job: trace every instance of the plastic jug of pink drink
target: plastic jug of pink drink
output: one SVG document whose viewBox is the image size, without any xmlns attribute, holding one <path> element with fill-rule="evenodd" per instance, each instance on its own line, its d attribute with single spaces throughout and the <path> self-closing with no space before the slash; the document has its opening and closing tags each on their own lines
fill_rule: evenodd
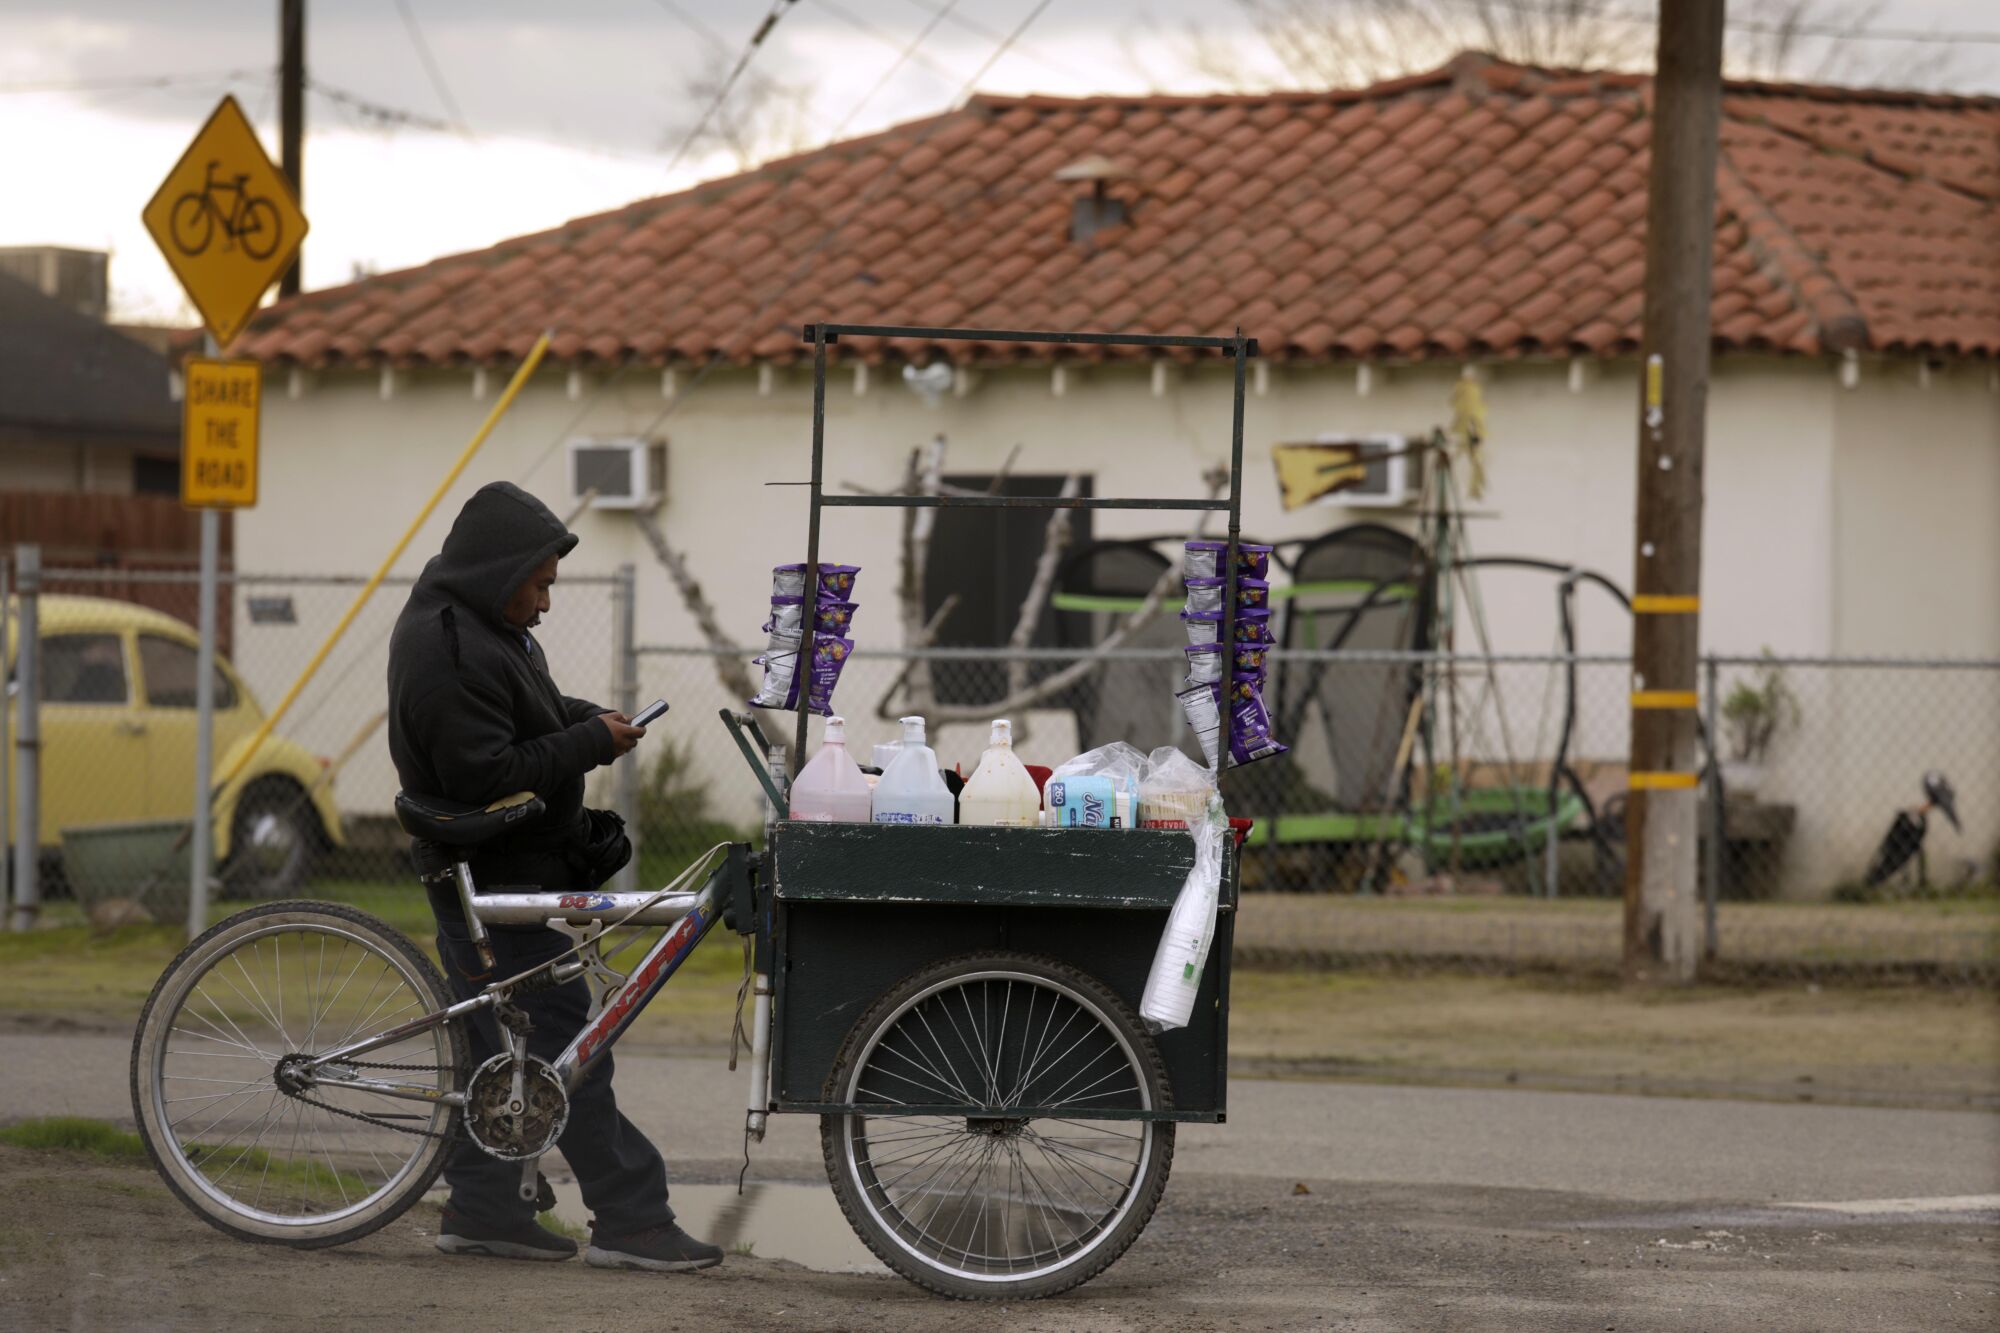
<svg viewBox="0 0 2000 1333">
<path fill-rule="evenodd" d="M 872 795 L 870 784 L 846 749 L 843 718 L 834 715 L 827 719 L 821 748 L 804 767 L 790 788 L 790 818 L 808 821 L 868 822 L 871 817 Z"/>
</svg>

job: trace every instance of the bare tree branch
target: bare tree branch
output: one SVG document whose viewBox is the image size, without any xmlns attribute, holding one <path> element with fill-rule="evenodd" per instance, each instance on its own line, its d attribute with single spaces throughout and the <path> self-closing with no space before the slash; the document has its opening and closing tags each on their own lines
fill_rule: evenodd
<svg viewBox="0 0 2000 1333">
<path fill-rule="evenodd" d="M 1024 655 L 1044 612 L 1062 553 L 1069 546 L 1074 510 L 1059 507 L 1051 511 L 1045 526 L 1043 548 L 1008 642 L 1008 648 L 1017 655 L 1007 665 L 1007 691 L 1010 695 L 1020 693 L 1028 684 L 1028 663 Z M 1059 492 L 1061 498 L 1073 498 L 1081 492 L 1081 478 L 1073 473 L 1065 478 Z"/>
<path fill-rule="evenodd" d="M 709 647 L 714 651 L 713 659 L 718 678 L 726 692 L 735 700 L 748 700 L 757 693 L 750 679 L 745 649 L 723 630 L 712 606 L 690 572 L 684 556 L 669 545 L 655 518 L 648 511 L 635 511 L 635 520 L 658 561 L 664 567 Z"/>
</svg>

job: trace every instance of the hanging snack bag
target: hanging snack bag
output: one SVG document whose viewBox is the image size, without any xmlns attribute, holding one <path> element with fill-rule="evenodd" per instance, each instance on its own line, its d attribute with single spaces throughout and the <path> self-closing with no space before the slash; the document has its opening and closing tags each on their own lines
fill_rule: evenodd
<svg viewBox="0 0 2000 1333">
<path fill-rule="evenodd" d="M 822 562 L 819 567 L 820 574 L 817 600 L 822 602 L 850 600 L 859 567 Z M 774 567 L 774 597 L 787 596 L 804 597 L 804 565 L 802 561 Z"/>
<path fill-rule="evenodd" d="M 780 635 L 773 633 L 770 649 L 752 661 L 764 668 L 764 680 L 757 694 L 748 701 L 751 706 L 776 709 L 787 709 L 797 705 L 798 635 L 790 636 L 789 646 L 780 645 Z"/>
<path fill-rule="evenodd" d="M 1216 684 L 1222 680 L 1224 657 L 1222 646 L 1218 644 L 1189 645 L 1184 651 L 1188 661 L 1187 684 Z"/>
<path fill-rule="evenodd" d="M 1223 609 L 1227 583 L 1221 578 L 1187 578 L 1185 610 L 1192 613 L 1219 612 Z"/>
<path fill-rule="evenodd" d="M 1235 583 L 1236 604 L 1239 610 L 1252 609 L 1268 609 L 1270 605 L 1270 584 L 1263 579 L 1246 577 L 1238 579 Z"/>
<path fill-rule="evenodd" d="M 1261 696 L 1261 682 L 1254 677 L 1237 675 L 1232 680 L 1227 703 L 1231 716 L 1230 763 L 1235 766 L 1288 752 L 1288 747 L 1272 738 L 1270 717 Z"/>
<path fill-rule="evenodd" d="M 1236 613 L 1234 624 L 1234 636 L 1237 644 L 1268 645 L 1274 643 L 1274 637 L 1268 623 L 1271 613 L 1268 609 L 1253 610 L 1243 609 Z"/>
<path fill-rule="evenodd" d="M 859 604 L 848 602 L 823 600 L 814 609 L 814 628 L 822 633 L 843 637 L 850 631 L 853 616 Z"/>
<path fill-rule="evenodd" d="M 831 702 L 833 691 L 846 661 L 853 649 L 853 641 L 815 633 L 808 679 L 808 708 L 825 716 L 832 714 Z"/>
</svg>

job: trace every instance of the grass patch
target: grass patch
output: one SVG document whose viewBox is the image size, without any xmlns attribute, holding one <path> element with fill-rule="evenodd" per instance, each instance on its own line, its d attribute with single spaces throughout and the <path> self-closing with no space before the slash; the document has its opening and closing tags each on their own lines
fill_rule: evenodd
<svg viewBox="0 0 2000 1333">
<path fill-rule="evenodd" d="M 356 1199 L 372 1192 L 366 1182 L 348 1172 L 339 1172 L 313 1159 L 301 1164 L 276 1158 L 261 1149 L 195 1143 L 187 1146 L 186 1153 L 196 1167 L 218 1166 L 211 1179 L 242 1172 L 245 1180 L 254 1175 L 274 1186 L 294 1186 L 334 1194 L 344 1190 Z M 74 1151 L 113 1161 L 145 1160 L 146 1152 L 140 1136 L 100 1120 L 70 1115 L 30 1119 L 0 1130 L 0 1143 L 36 1151 Z"/>
<path fill-rule="evenodd" d="M 143 1144 L 137 1133 L 122 1130 L 104 1121 L 75 1116 L 57 1116 L 32 1119 L 0 1129 L 0 1143 L 37 1151 L 61 1150 L 74 1151 L 114 1160 L 142 1159 L 146 1156 Z"/>
<path fill-rule="evenodd" d="M 1554 1080 L 1699 1083 L 1770 1090 L 1774 1086 L 1890 1091 L 1933 1096 L 2000 1096 L 2000 1007 L 1989 992 L 1912 987 L 1625 988 L 1613 981 L 1346 972 L 1238 972 L 1232 977 L 1230 1055 L 1249 1062 L 1334 1063 L 1393 1076 L 1453 1072 Z"/>
<path fill-rule="evenodd" d="M 592 1239 L 588 1225 L 569 1222 L 562 1219 L 553 1210 L 540 1213 L 537 1220 L 541 1226 L 571 1239 L 582 1245 L 588 1245 Z"/>
</svg>

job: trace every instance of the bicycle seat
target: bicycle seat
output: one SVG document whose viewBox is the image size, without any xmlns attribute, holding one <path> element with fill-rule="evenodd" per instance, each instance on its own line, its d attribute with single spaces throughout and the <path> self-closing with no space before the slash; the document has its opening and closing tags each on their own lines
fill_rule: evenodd
<svg viewBox="0 0 2000 1333">
<path fill-rule="evenodd" d="M 398 793 L 393 803 L 400 826 L 409 835 L 455 846 L 471 846 L 485 841 L 543 813 L 544 802 L 532 792 L 517 792 L 482 807 L 404 791 Z"/>
</svg>

